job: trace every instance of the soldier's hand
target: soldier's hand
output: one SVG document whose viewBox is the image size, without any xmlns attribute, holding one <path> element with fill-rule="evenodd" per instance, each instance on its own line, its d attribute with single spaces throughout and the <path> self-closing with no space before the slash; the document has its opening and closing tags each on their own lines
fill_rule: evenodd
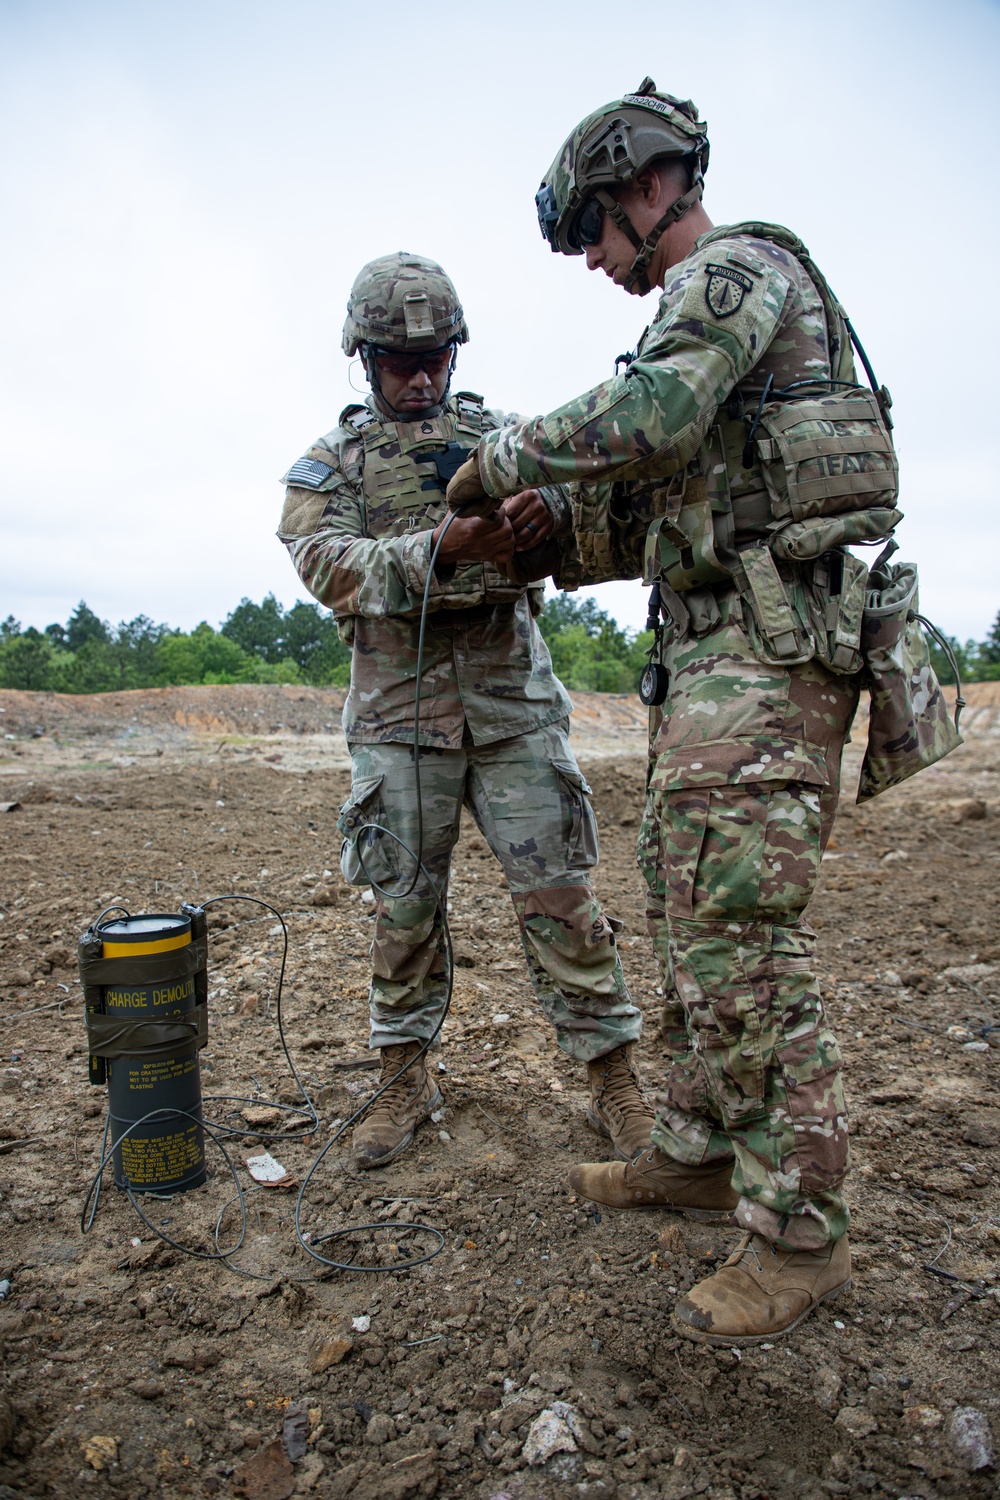
<svg viewBox="0 0 1000 1500">
<path fill-rule="evenodd" d="M 508 563 L 515 550 L 514 530 L 509 520 L 499 511 L 488 517 L 468 517 L 463 514 L 453 519 L 444 535 L 437 561 L 439 565 L 461 562 L 490 561 L 499 564 Z M 437 545 L 444 526 L 442 521 L 432 534 L 432 548 Z"/>
<path fill-rule="evenodd" d="M 552 516 L 537 489 L 528 489 L 506 499 L 500 508 L 513 527 L 516 551 L 522 551 L 535 547 L 551 534 L 553 526 Z"/>
<path fill-rule="evenodd" d="M 496 509 L 497 503 L 494 499 L 487 495 L 481 481 L 477 458 L 474 452 L 456 471 L 448 485 L 446 493 L 447 502 L 451 510 L 462 509 L 464 516 L 488 516 Z"/>
</svg>

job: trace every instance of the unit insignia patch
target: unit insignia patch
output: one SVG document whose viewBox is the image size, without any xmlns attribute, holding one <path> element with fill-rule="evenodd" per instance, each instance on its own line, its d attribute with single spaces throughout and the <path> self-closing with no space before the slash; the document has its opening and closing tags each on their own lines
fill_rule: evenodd
<svg viewBox="0 0 1000 1500">
<path fill-rule="evenodd" d="M 706 303 L 711 311 L 717 318 L 722 319 L 735 314 L 741 306 L 747 292 L 752 290 L 753 284 L 750 278 L 728 266 L 709 264 L 704 267 L 708 279 L 705 290 Z"/>
</svg>

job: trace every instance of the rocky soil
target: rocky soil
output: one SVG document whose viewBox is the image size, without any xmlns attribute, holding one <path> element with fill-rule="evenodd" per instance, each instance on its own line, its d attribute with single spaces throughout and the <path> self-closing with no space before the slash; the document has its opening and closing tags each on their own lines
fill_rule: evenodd
<svg viewBox="0 0 1000 1500">
<path fill-rule="evenodd" d="M 162 1243 L 109 1182 L 88 1235 L 78 1225 L 103 1134 L 103 1090 L 89 1088 L 75 950 L 77 934 L 110 901 L 155 911 L 229 891 L 265 898 L 286 915 L 291 943 L 282 1012 L 291 1055 L 322 1122 L 311 1138 L 266 1143 L 295 1182 L 375 1081 L 365 1049 L 366 975 L 372 904 L 340 882 L 335 820 L 349 780 L 338 728 L 340 694 L 297 688 L 174 689 L 81 699 L 0 692 L 0 833 L 0 1451 L 0 1499 L 88 1494 L 402 1500 L 418 1496 L 577 1500 L 818 1500 L 825 1496 L 987 1496 L 997 1492 L 991 1445 L 1000 1439 L 1000 893 L 1000 692 L 992 685 L 970 689 L 969 742 L 945 763 L 862 809 L 846 797 L 814 908 L 829 1010 L 846 1054 L 853 1129 L 854 1289 L 771 1349 L 706 1351 L 673 1336 L 668 1317 L 674 1298 L 727 1254 L 737 1235 L 664 1212 L 599 1212 L 567 1192 L 568 1165 L 605 1154 L 583 1120 L 584 1073 L 558 1054 L 524 977 L 509 901 L 477 829 L 464 828 L 450 898 L 457 961 L 454 1004 L 435 1058 L 447 1105 L 404 1158 L 376 1175 L 354 1175 L 343 1144 L 331 1149 L 309 1187 L 301 1227 L 315 1237 L 352 1223 L 384 1223 L 375 1236 L 324 1243 L 380 1263 L 433 1248 L 414 1220 L 439 1229 L 445 1244 L 435 1259 L 404 1273 L 324 1272 L 294 1238 L 294 1187 L 256 1188 L 245 1170 L 247 1238 L 227 1263 L 194 1259 Z M 276 1017 L 281 931 L 271 914 L 234 903 L 213 916 L 209 1047 L 202 1055 L 205 1094 L 247 1096 L 253 1104 L 209 1104 L 211 1119 L 301 1136 L 303 1116 L 268 1111 L 303 1102 L 280 1051 Z M 575 744 L 594 787 L 603 840 L 597 889 L 622 922 L 626 972 L 647 1016 L 641 1063 L 653 1092 L 662 1071 L 656 988 L 632 854 L 642 795 L 643 717 L 633 700 L 579 697 Z M 240 1223 L 231 1175 L 214 1149 L 210 1181 L 192 1193 L 144 1205 L 153 1223 L 194 1250 L 233 1243 Z M 234 1163 L 265 1148 L 249 1134 L 228 1143 Z M 856 780 L 860 747 L 850 747 L 847 785 Z"/>
</svg>

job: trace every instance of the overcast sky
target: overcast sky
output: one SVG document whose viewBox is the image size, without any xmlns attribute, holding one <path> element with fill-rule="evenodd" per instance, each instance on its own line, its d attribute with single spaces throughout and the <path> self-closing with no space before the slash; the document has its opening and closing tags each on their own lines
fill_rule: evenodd
<svg viewBox="0 0 1000 1500">
<path fill-rule="evenodd" d="M 458 384 L 525 414 L 548 410 L 600 380 L 656 310 L 543 245 L 532 200 L 541 175 L 571 127 L 587 112 L 652 75 L 660 86 L 697 101 L 713 139 L 705 207 L 717 224 L 751 217 L 785 223 L 803 237 L 840 296 L 894 399 L 903 487 L 902 555 L 920 564 L 923 609 L 959 638 L 982 636 L 1000 608 L 997 369 L 1000 304 L 996 267 L 1000 7 L 993 0 L 728 3 L 610 6 L 603 0 L 564 4 L 360 5 L 339 0 L 85 0 L 0 0 L 0 279 L 3 285 L 0 612 L 37 626 L 65 618 L 80 597 L 112 622 L 143 612 L 178 627 L 221 620 L 243 597 L 306 598 L 274 533 L 281 507 L 280 475 L 355 397 L 339 344 L 348 287 L 364 260 L 401 247 L 438 257 L 457 282 L 474 340 L 460 355 Z M 625 624 L 641 626 L 646 604 L 639 583 L 605 586 L 597 598 Z"/>
</svg>

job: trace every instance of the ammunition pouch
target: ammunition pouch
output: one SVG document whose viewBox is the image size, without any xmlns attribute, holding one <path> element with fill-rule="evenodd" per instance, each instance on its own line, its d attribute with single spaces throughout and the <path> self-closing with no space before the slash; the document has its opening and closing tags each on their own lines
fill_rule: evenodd
<svg viewBox="0 0 1000 1500">
<path fill-rule="evenodd" d="M 755 655 L 766 664 L 787 667 L 804 664 L 815 655 L 815 642 L 807 627 L 808 612 L 805 606 L 802 582 L 789 568 L 787 582 L 782 577 L 777 564 L 765 542 L 749 546 L 740 552 L 739 559 L 741 577 L 737 576 L 736 584 L 743 603 L 745 625 Z"/>
<path fill-rule="evenodd" d="M 867 591 L 862 623 L 862 651 L 871 701 L 867 747 L 856 801 L 865 801 L 941 759 L 963 742 L 958 729 L 958 707 L 952 721 L 930 658 L 928 643 L 919 616 L 917 569 L 914 564 L 877 565 L 871 576 L 873 584 Z"/>
<path fill-rule="evenodd" d="M 558 586 L 564 589 L 615 579 L 636 577 L 642 570 L 642 546 L 649 522 L 663 511 L 656 508 L 657 497 L 668 490 L 668 485 L 652 487 L 626 482 L 602 482 L 573 484 L 570 494 L 574 546 L 560 558 L 558 573 L 553 569 Z"/>
<path fill-rule="evenodd" d="M 869 570 L 866 564 L 847 552 L 831 551 L 822 555 L 811 568 L 804 590 L 811 634 L 815 643 L 815 657 L 830 671 L 839 675 L 851 675 L 861 670 L 863 663 L 861 651 L 861 629 Z"/>
<path fill-rule="evenodd" d="M 777 560 L 766 544 L 760 543 L 740 550 L 736 581 L 743 605 L 745 626 L 755 654 L 765 664 L 790 667 L 815 659 L 836 675 L 852 675 L 862 668 L 860 639 L 868 566 L 847 552 L 831 549 L 806 568 Z"/>
<path fill-rule="evenodd" d="M 587 577 L 608 578 L 615 576 L 616 561 L 613 531 L 610 518 L 611 485 L 606 483 L 584 483 L 573 487 L 571 494 L 572 523 L 577 545 L 580 572 Z"/>
</svg>

